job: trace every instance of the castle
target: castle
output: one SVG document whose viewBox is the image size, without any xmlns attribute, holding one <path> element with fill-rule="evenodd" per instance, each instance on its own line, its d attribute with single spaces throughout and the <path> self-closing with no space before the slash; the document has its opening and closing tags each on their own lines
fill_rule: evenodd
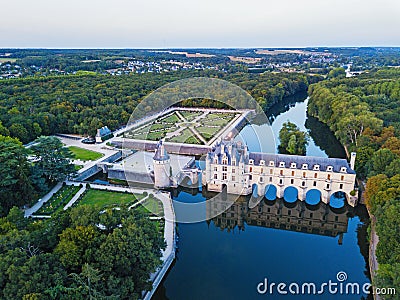
<svg viewBox="0 0 400 300">
<path fill-rule="evenodd" d="M 352 152 L 350 166 L 345 159 L 316 157 L 249 152 L 248 147 L 240 142 L 222 141 L 215 146 L 206 156 L 206 167 L 203 172 L 202 183 L 210 191 L 220 192 L 226 187 L 227 193 L 241 195 L 250 195 L 255 189 L 259 197 L 265 195 L 267 188 L 276 188 L 276 198 L 283 198 L 285 188 L 292 186 L 298 190 L 298 199 L 305 201 L 308 190 L 315 189 L 321 191 L 321 198 L 324 203 L 328 203 L 332 194 L 339 191 L 345 192 L 349 205 L 355 206 L 357 201 L 356 197 L 352 197 L 356 175 L 353 169 L 356 155 Z"/>
<path fill-rule="evenodd" d="M 296 188 L 298 199 L 304 201 L 309 190 L 318 190 L 321 194 L 321 199 L 325 204 L 329 203 L 331 195 L 338 191 L 346 193 L 347 202 L 352 206 L 357 205 L 357 198 L 354 191 L 355 177 L 354 166 L 356 154 L 352 152 L 350 164 L 344 159 L 262 153 L 258 152 L 249 152 L 248 147 L 241 142 L 227 141 L 220 141 L 207 154 L 205 160 L 205 168 L 202 172 L 202 184 L 208 191 L 221 192 L 226 188 L 227 193 L 239 195 L 251 195 L 264 196 L 269 188 L 276 189 L 276 198 L 283 198 L 285 189 L 290 186 Z M 154 171 L 154 184 L 156 188 L 166 188 L 171 186 L 170 165 L 170 158 L 161 141 L 157 146 L 153 159 Z"/>
</svg>

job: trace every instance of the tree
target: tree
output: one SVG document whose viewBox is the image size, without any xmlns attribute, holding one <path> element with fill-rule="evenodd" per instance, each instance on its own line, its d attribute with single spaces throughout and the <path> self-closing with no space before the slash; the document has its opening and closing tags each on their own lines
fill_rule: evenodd
<svg viewBox="0 0 400 300">
<path fill-rule="evenodd" d="M 32 187 L 29 176 L 30 176 L 30 171 L 27 159 L 27 154 L 26 150 L 18 140 L 8 137 L 0 136 L 0 170 L 1 168 L 0 177 L 0 215 L 6 215 L 13 205 L 19 207 L 30 202 L 32 198 Z"/>
<path fill-rule="evenodd" d="M 35 157 L 34 170 L 35 174 L 39 177 L 45 178 L 48 183 L 53 183 L 58 182 L 63 180 L 70 174 L 74 172 L 74 166 L 71 164 L 69 159 L 72 158 L 72 153 L 66 148 L 63 145 L 59 139 L 55 137 L 51 136 L 42 136 L 35 140 L 31 148 L 33 152 Z"/>
<path fill-rule="evenodd" d="M 280 142 L 279 149 L 280 153 L 286 153 L 300 155 L 306 155 L 306 147 L 308 144 L 309 137 L 307 133 L 302 131 L 293 123 L 286 121 L 283 125 L 279 133 L 279 138 Z"/>
<path fill-rule="evenodd" d="M 398 157 L 388 149 L 381 149 L 377 151 L 371 156 L 370 162 L 369 160 L 368 165 L 368 175 L 369 177 L 374 176 L 378 174 L 385 174 L 385 172 L 386 168 Z"/>
</svg>

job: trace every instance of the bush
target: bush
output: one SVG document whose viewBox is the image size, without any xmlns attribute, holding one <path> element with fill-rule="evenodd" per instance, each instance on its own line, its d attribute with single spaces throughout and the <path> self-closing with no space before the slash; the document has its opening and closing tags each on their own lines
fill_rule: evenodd
<svg viewBox="0 0 400 300">
<path fill-rule="evenodd" d="M 350 193 L 351 196 L 355 196 L 356 195 L 356 191 L 354 190 L 353 189 Z"/>
</svg>

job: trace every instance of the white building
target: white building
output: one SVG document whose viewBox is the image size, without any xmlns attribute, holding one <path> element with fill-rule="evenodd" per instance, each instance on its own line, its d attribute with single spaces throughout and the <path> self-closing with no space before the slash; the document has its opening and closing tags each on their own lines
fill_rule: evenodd
<svg viewBox="0 0 400 300">
<path fill-rule="evenodd" d="M 305 201 L 307 192 L 313 189 L 320 191 L 322 202 L 329 203 L 332 194 L 341 191 L 345 193 L 348 203 L 354 207 L 357 203 L 357 197 L 350 194 L 354 189 L 356 175 L 354 171 L 355 153 L 352 153 L 351 168 L 345 159 L 313 157 L 303 156 L 249 152 L 247 147 L 239 142 L 220 142 L 206 155 L 206 168 L 203 172 L 202 183 L 210 191 L 220 192 L 226 187 L 227 193 L 241 195 L 250 195 L 255 189 L 259 196 L 265 195 L 267 188 L 274 187 L 278 198 L 282 198 L 287 187 L 292 186 L 296 188 L 298 193 L 298 199 Z"/>
</svg>

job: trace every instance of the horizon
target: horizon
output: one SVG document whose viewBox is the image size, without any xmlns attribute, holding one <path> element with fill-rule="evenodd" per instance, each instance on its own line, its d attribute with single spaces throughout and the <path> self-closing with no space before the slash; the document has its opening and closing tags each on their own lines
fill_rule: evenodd
<svg viewBox="0 0 400 300">
<path fill-rule="evenodd" d="M 400 18 L 400 2 L 393 0 L 383 0 L 379 2 L 368 0 L 342 0 L 330 1 L 306 0 L 301 2 L 292 0 L 275 1 L 252 0 L 244 2 L 237 0 L 209 0 L 188 2 L 181 0 L 142 2 L 123 0 L 117 0 L 111 4 L 105 0 L 70 0 L 69 2 L 45 0 L 37 1 L 20 0 L 7 3 L 6 9 L 0 21 L 0 48 L 41 48 L 64 49 L 142 48 L 151 49 L 198 48 L 302 48 L 314 45 L 331 45 L 325 47 L 341 47 L 349 45 L 372 46 L 370 45 L 390 46 L 400 40 Z"/>
</svg>

